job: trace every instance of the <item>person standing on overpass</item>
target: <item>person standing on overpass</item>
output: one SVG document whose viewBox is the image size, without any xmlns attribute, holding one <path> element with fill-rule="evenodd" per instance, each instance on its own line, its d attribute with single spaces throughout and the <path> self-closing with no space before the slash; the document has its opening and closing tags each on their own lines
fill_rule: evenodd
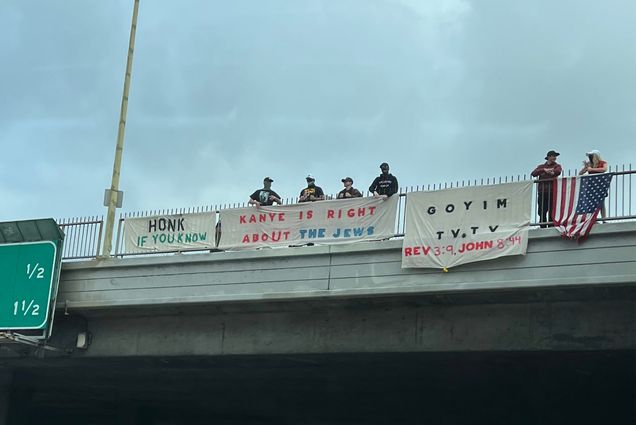
<svg viewBox="0 0 636 425">
<path fill-rule="evenodd" d="M 549 150 L 546 155 L 546 162 L 538 165 L 531 173 L 531 177 L 538 177 L 539 183 L 537 183 L 537 206 L 540 219 L 540 227 L 544 228 L 552 225 L 553 219 L 552 215 L 553 193 L 553 185 L 556 178 L 562 173 L 562 166 L 555 161 L 560 154 L 553 150 Z"/>
<path fill-rule="evenodd" d="M 346 177 L 341 180 L 344 185 L 344 189 L 337 194 L 337 199 L 344 199 L 358 197 L 362 197 L 362 192 L 352 187 L 353 181 L 351 177 Z"/>
<path fill-rule="evenodd" d="M 380 165 L 381 172 L 380 176 L 376 177 L 369 188 L 369 190 L 373 195 L 374 197 L 386 199 L 394 194 L 398 192 L 398 182 L 396 177 L 389 173 L 389 167 L 388 163 L 384 162 Z"/>
<path fill-rule="evenodd" d="M 310 173 L 306 178 L 307 183 L 307 187 L 301 191 L 298 202 L 311 202 L 319 200 L 324 200 L 325 196 L 323 191 L 321 187 L 315 185 L 315 179 Z"/>
<path fill-rule="evenodd" d="M 280 205 L 282 201 L 280 197 L 276 192 L 271 189 L 271 184 L 274 180 L 269 177 L 265 177 L 263 181 L 263 188 L 254 192 L 250 197 L 248 204 L 258 206 L 270 206 L 276 203 Z"/>
</svg>

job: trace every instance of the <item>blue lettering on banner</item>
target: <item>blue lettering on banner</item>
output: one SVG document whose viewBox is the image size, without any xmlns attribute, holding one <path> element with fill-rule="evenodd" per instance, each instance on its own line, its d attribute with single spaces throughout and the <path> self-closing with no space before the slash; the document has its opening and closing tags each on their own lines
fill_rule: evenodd
<svg viewBox="0 0 636 425">
<path fill-rule="evenodd" d="M 375 226 L 370 226 L 368 227 L 344 228 L 335 228 L 330 236 L 332 239 L 345 238 L 350 238 L 370 236 L 374 235 L 375 231 Z M 323 228 L 307 228 L 303 229 L 299 229 L 299 233 L 300 239 L 322 239 L 327 238 L 327 229 Z"/>
<path fill-rule="evenodd" d="M 334 238 L 341 238 L 362 237 L 366 235 L 371 237 L 374 233 L 374 226 L 368 226 L 370 227 L 344 228 L 336 228 L 332 236 Z"/>
<path fill-rule="evenodd" d="M 312 228 L 308 229 L 300 229 L 299 231 L 301 240 L 302 239 L 308 239 L 325 238 L 326 234 L 326 229 L 324 228 L 314 229 L 316 228 Z"/>
</svg>

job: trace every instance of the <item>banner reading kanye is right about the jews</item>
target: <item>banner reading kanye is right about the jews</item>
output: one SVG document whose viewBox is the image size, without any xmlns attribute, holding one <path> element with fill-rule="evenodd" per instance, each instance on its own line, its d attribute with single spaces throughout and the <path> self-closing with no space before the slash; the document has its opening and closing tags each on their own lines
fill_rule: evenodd
<svg viewBox="0 0 636 425">
<path fill-rule="evenodd" d="M 415 192 L 407 194 L 406 226 L 402 252 L 402 267 L 447 268 L 470 262 L 488 260 L 503 256 L 525 254 L 527 247 L 531 208 L 531 197 L 532 181 L 514 183 L 469 187 L 426 192 Z"/>
<path fill-rule="evenodd" d="M 221 233 L 219 248 L 229 250 L 254 249 L 260 247 L 288 246 L 298 244 L 343 244 L 394 237 L 398 197 L 394 196 L 385 200 L 372 198 L 357 198 L 342 200 L 330 200 L 268 207 L 228 209 L 220 211 Z"/>
</svg>

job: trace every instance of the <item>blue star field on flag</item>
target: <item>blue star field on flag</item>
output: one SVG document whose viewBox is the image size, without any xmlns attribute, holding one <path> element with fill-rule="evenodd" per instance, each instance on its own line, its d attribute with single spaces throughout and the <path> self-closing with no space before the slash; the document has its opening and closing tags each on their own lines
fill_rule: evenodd
<svg viewBox="0 0 636 425">
<path fill-rule="evenodd" d="M 583 177 L 581 180 L 581 185 L 576 209 L 576 213 L 579 214 L 593 213 L 600 208 L 603 201 L 608 194 L 608 190 L 611 182 L 612 176 L 611 174 L 600 174 Z"/>
</svg>

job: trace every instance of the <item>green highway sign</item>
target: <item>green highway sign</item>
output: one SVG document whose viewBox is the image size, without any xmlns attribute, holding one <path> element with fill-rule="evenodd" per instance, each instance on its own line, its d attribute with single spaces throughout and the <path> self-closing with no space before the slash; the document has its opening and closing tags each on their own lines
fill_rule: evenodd
<svg viewBox="0 0 636 425">
<path fill-rule="evenodd" d="M 0 330 L 31 329 L 41 329 L 46 327 L 53 288 L 57 277 L 55 271 L 57 247 L 53 241 L 42 241 L 40 242 L 32 242 L 0 244 Z"/>
</svg>

